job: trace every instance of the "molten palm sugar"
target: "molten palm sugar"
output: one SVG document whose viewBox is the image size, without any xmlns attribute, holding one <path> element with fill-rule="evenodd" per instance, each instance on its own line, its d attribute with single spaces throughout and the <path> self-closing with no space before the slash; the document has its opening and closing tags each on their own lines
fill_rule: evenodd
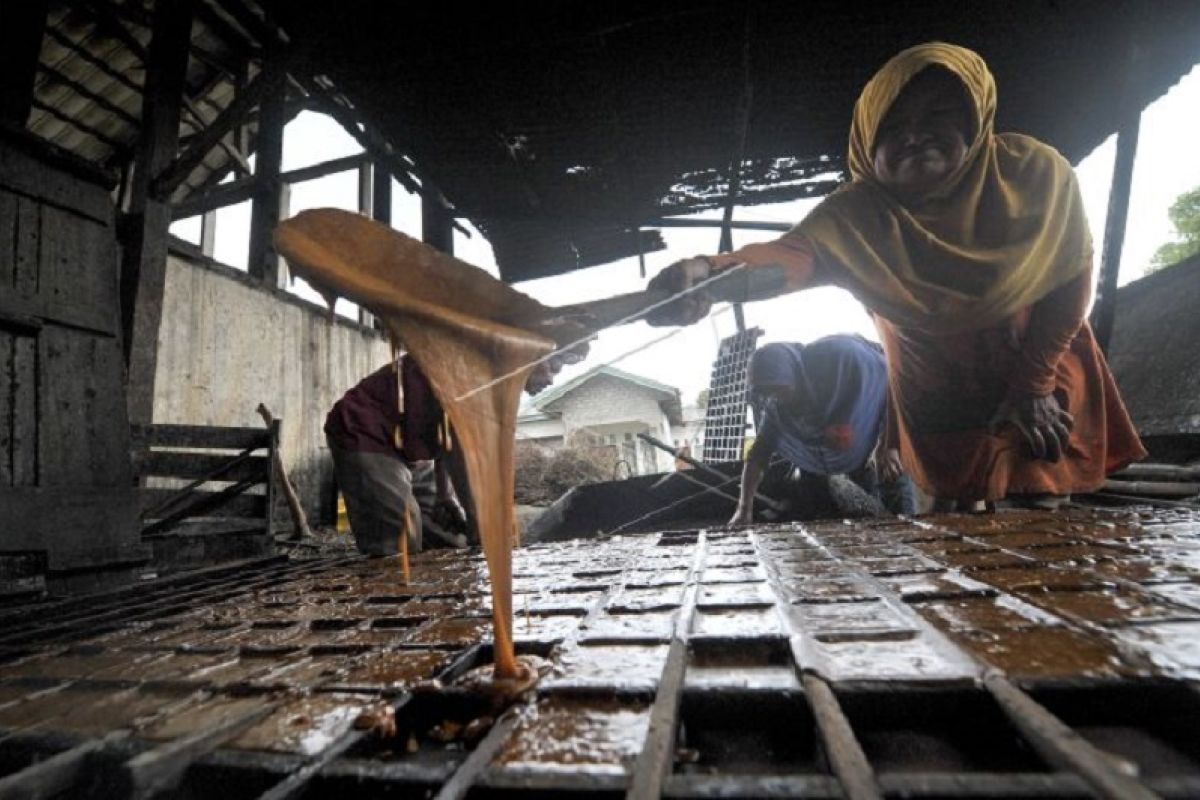
<svg viewBox="0 0 1200 800">
<path fill-rule="evenodd" d="M 281 224 L 275 234 L 276 247 L 288 260 L 293 270 L 327 298 L 341 296 L 361 304 L 382 319 L 392 337 L 401 341 L 427 378 L 450 419 L 464 459 L 476 519 L 492 583 L 496 678 L 515 678 L 519 673 L 512 646 L 511 551 L 517 531 L 513 504 L 515 423 L 520 395 L 534 362 L 554 349 L 554 341 L 524 328 L 546 317 L 545 307 L 486 273 L 360 215 L 334 209 L 309 210 Z"/>
</svg>

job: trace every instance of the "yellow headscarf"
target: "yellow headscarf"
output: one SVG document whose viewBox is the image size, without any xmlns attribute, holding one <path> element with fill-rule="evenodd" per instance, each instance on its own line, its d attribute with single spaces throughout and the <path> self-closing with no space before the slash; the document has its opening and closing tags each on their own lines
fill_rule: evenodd
<svg viewBox="0 0 1200 800">
<path fill-rule="evenodd" d="M 829 197 L 797 227 L 812 243 L 818 259 L 848 276 L 850 287 L 869 308 L 894 323 L 936 331 L 963 330 L 993 326 L 1091 268 L 1092 245 L 1075 176 L 1070 164 L 1052 148 L 1024 135 L 994 133 L 995 82 L 981 57 L 966 48 L 943 43 L 929 43 L 905 50 L 886 63 L 865 87 L 856 105 L 850 134 L 849 163 L 852 181 Z M 974 106 L 977 133 L 960 168 L 918 205 L 903 205 L 876 180 L 873 149 L 877 129 L 901 91 L 913 77 L 931 65 L 947 69 L 961 80 Z"/>
</svg>

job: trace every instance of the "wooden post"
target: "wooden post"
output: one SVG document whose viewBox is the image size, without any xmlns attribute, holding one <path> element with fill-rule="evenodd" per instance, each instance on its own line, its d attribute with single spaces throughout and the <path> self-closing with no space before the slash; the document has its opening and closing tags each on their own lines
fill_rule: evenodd
<svg viewBox="0 0 1200 800">
<path fill-rule="evenodd" d="M 0 75 L 4 76 L 3 85 L 0 89 L 0 123 L 6 123 L 17 128 L 24 128 L 30 111 L 33 97 L 34 83 L 47 16 L 48 0 L 25 0 L 6 3 L 0 30 Z"/>
<path fill-rule="evenodd" d="M 272 235 L 280 219 L 282 149 L 286 110 L 287 70 L 280 50 L 272 48 L 266 54 L 262 77 L 264 90 L 259 119 L 254 179 L 256 183 L 252 208 L 248 258 L 248 272 L 270 286 L 277 287 L 281 281 L 279 257 L 273 248 Z"/>
<path fill-rule="evenodd" d="M 392 178 L 385 165 L 376 160 L 373 164 L 373 172 L 372 201 L 371 208 L 372 218 L 390 226 L 392 215 Z"/>
<path fill-rule="evenodd" d="M 450 256 L 454 253 L 453 236 L 453 217 L 443 202 L 423 195 L 422 200 L 422 240 Z"/>
<path fill-rule="evenodd" d="M 357 171 L 358 187 L 358 212 L 374 220 L 373 205 L 374 194 L 373 189 L 373 175 L 370 161 L 364 161 L 359 166 Z"/>
<path fill-rule="evenodd" d="M 1105 226 L 1096 299 L 1091 321 L 1098 344 L 1107 356 L 1115 318 L 1119 271 L 1127 221 L 1132 177 L 1140 129 L 1140 108 L 1124 116 L 1118 133 L 1117 148 Z"/>
<path fill-rule="evenodd" d="M 142 106 L 141 132 L 133 172 L 127 220 L 124 229 L 121 300 L 123 342 L 128 370 L 128 408 L 131 423 L 148 424 L 152 421 L 153 395 L 166 268 L 168 227 L 171 219 L 170 209 L 163 200 L 150 194 L 156 178 L 173 162 L 178 145 L 180 117 L 185 84 L 195 0 L 177 0 L 170 3 L 155 3 Z"/>
<path fill-rule="evenodd" d="M 213 210 L 204 213 L 201 218 L 200 248 L 203 255 L 210 258 L 214 258 L 217 216 L 217 212 Z"/>
<path fill-rule="evenodd" d="M 1090 320 L 1098 345 L 1107 356 L 1115 319 L 1118 281 L 1126 228 L 1133 171 L 1138 142 L 1142 107 L 1137 102 L 1135 87 L 1142 73 L 1142 53 L 1139 43 L 1140 19 L 1129 13 L 1126 20 L 1127 41 L 1124 57 L 1118 62 L 1124 66 L 1119 73 L 1116 102 L 1119 110 L 1117 148 L 1107 210 L 1096 297 Z"/>
</svg>

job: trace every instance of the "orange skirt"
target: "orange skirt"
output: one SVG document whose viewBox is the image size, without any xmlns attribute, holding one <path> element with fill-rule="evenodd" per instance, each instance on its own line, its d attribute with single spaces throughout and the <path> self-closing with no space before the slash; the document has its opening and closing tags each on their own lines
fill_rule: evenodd
<svg viewBox="0 0 1200 800">
<path fill-rule="evenodd" d="M 1008 326 L 949 336 L 899 329 L 884 320 L 876 319 L 888 358 L 892 431 L 908 474 L 922 490 L 933 497 L 966 501 L 997 500 L 1010 495 L 1033 494 L 1063 495 L 1098 490 L 1108 474 L 1147 455 L 1120 397 L 1116 385 L 1086 321 L 1081 327 L 1056 368 L 1054 393 L 1060 405 L 1074 416 L 1074 427 L 1063 456 L 1056 463 L 1033 458 L 1021 434 L 1010 425 L 992 435 L 986 426 L 1007 393 L 1008 379 L 1021 355 Z"/>
</svg>

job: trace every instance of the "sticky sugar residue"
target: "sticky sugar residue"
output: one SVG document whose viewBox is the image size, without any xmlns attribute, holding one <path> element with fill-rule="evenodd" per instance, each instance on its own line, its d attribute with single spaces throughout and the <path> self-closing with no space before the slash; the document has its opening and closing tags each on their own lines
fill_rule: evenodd
<svg viewBox="0 0 1200 800">
<path fill-rule="evenodd" d="M 294 273 L 306 279 L 326 298 L 341 296 L 361 304 L 382 320 L 391 336 L 400 341 L 422 370 L 449 417 L 462 453 L 471 490 L 470 496 L 492 583 L 496 671 L 497 677 L 513 677 L 519 672 L 512 645 L 511 552 L 517 532 L 513 503 L 515 423 L 521 392 L 535 361 L 555 349 L 553 340 L 524 328 L 546 317 L 545 307 L 488 274 L 362 216 L 337 209 L 315 209 L 281 223 L 275 234 L 276 249 L 288 259 Z"/>
</svg>

